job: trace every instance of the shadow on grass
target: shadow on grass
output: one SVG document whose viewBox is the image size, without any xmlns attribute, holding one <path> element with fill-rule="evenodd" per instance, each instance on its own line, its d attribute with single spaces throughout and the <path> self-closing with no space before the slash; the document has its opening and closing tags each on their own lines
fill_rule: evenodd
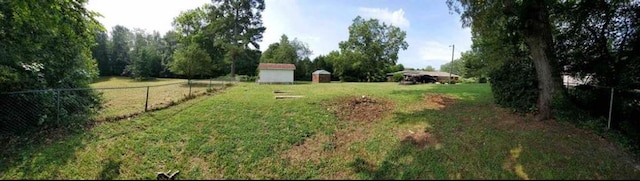
<svg viewBox="0 0 640 181">
<path fill-rule="evenodd" d="M 479 110 L 468 110 L 471 106 L 458 102 L 449 104 L 445 109 L 427 109 L 406 113 L 394 112 L 394 120 L 397 124 L 417 125 L 423 123 L 434 126 L 423 130 L 413 130 L 418 132 L 401 138 L 396 148 L 390 151 L 378 164 L 359 158 L 354 159 L 349 166 L 363 179 L 399 179 L 403 180 L 424 179 L 460 179 L 469 178 L 502 179 L 506 178 L 515 179 L 519 177 L 501 168 L 503 153 L 506 148 L 502 148 L 502 144 L 485 146 L 484 134 L 496 134 L 491 130 L 486 130 L 482 126 L 475 123 L 465 121 L 467 115 L 481 115 Z M 495 137 L 502 139 L 509 139 L 509 137 L 498 133 Z M 499 159 L 485 157 L 485 152 L 494 155 Z M 477 165 L 466 165 L 471 163 L 481 163 L 487 167 L 477 167 Z"/>
<path fill-rule="evenodd" d="M 99 174 L 98 178 L 95 179 L 99 180 L 113 180 L 117 178 L 120 174 L 121 161 L 114 161 L 114 160 L 110 158 L 104 164 L 102 169 Z"/>
<path fill-rule="evenodd" d="M 449 177 L 447 168 L 450 161 L 442 151 L 431 149 L 422 150 L 417 148 L 408 141 L 400 144 L 398 148 L 390 153 L 379 166 L 361 158 L 355 158 L 349 165 L 362 179 L 385 180 L 394 180 L 398 179 L 402 180 L 425 179 L 454 179 Z"/>
<path fill-rule="evenodd" d="M 1 138 L 4 148 L 0 150 L 0 154 L 2 157 L 0 167 L 0 178 L 7 179 L 31 179 L 38 178 L 59 179 L 59 167 L 66 164 L 68 160 L 73 159 L 76 151 L 85 147 L 83 140 L 82 130 L 63 130 L 49 130 L 45 131 L 24 133 L 17 135 L 4 136 Z"/>
</svg>

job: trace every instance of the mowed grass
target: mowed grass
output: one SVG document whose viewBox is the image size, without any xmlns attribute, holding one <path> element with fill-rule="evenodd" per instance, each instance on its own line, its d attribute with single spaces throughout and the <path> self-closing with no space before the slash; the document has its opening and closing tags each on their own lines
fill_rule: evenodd
<svg viewBox="0 0 640 181">
<path fill-rule="evenodd" d="M 192 95 L 204 94 L 209 86 L 209 82 L 204 80 L 196 80 L 192 81 L 191 91 L 186 79 L 157 78 L 153 80 L 145 81 L 137 81 L 127 77 L 102 77 L 90 86 L 102 94 L 103 99 L 103 110 L 98 114 L 96 119 L 101 120 L 107 118 L 111 118 L 119 116 L 125 116 L 145 111 L 145 105 L 147 105 L 147 110 L 151 110 L 157 108 L 165 107 L 179 101 L 189 95 L 190 90 Z M 217 88 L 222 87 L 222 82 L 211 82 L 212 88 Z M 148 100 L 147 97 L 147 90 L 146 86 L 149 86 L 148 93 Z"/>
<path fill-rule="evenodd" d="M 489 84 L 429 85 L 402 86 L 395 83 L 341 83 L 286 85 L 258 85 L 254 83 L 241 83 L 218 94 L 200 97 L 167 109 L 145 114 L 128 121 L 102 123 L 87 131 L 44 145 L 34 145 L 0 164 L 0 179 L 155 179 L 156 172 L 179 171 L 178 179 L 639 179 L 640 175 L 631 156 L 598 136 L 567 124 L 550 121 L 544 123 L 532 121 L 530 117 L 513 114 L 492 104 Z M 380 100 L 385 98 L 393 103 L 391 110 L 380 120 L 341 121 L 323 105 L 344 97 L 364 95 Z M 304 98 L 275 100 L 273 90 L 282 90 L 287 95 L 302 95 Z"/>
</svg>

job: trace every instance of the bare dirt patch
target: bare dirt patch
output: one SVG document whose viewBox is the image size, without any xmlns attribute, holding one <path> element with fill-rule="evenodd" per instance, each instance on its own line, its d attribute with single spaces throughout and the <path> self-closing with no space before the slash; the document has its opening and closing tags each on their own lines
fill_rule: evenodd
<svg viewBox="0 0 640 181">
<path fill-rule="evenodd" d="M 369 122 L 377 120 L 384 116 L 388 112 L 394 109 L 394 104 L 390 101 L 387 100 L 363 95 L 359 97 L 345 97 L 330 101 L 325 105 L 329 111 L 335 113 L 338 118 L 343 121 L 356 121 Z"/>
<path fill-rule="evenodd" d="M 354 97 L 343 97 L 328 101 L 323 106 L 328 110 L 335 114 L 345 126 L 336 126 L 335 130 L 333 134 L 316 134 L 305 140 L 303 144 L 294 146 L 280 155 L 281 158 L 289 160 L 295 165 L 310 162 L 317 164 L 324 160 L 335 158 L 350 160 L 355 159 L 356 153 L 349 153 L 349 147 L 354 143 L 365 141 L 372 136 L 372 130 L 375 126 L 375 122 L 381 120 L 396 107 L 392 101 L 368 96 L 356 96 Z M 356 179 L 354 173 L 350 172 L 344 172 L 340 174 L 339 178 L 347 178 Z"/>
<path fill-rule="evenodd" d="M 429 108 L 434 108 L 440 110 L 438 109 L 443 109 L 447 107 L 447 105 L 455 103 L 457 101 L 456 99 L 446 95 L 440 94 L 425 94 L 423 98 L 424 101 Z"/>
<path fill-rule="evenodd" d="M 419 149 L 423 149 L 429 147 L 438 147 L 436 146 L 440 144 L 439 143 L 435 136 L 436 135 L 433 135 L 427 130 L 425 125 L 419 124 L 405 129 L 399 129 L 395 130 L 397 136 L 401 139 L 401 143 L 407 143 L 413 145 Z"/>
<path fill-rule="evenodd" d="M 442 94 L 424 94 L 421 102 L 408 105 L 402 108 L 406 112 L 421 111 L 426 109 L 439 110 L 445 109 L 448 105 L 458 102 L 455 98 Z"/>
<path fill-rule="evenodd" d="M 430 133 L 422 131 L 415 133 L 405 136 L 405 138 L 400 142 L 404 143 L 408 143 L 413 145 L 417 147 L 418 148 L 423 149 L 427 147 L 428 146 L 436 146 L 438 142 L 437 141 Z"/>
</svg>

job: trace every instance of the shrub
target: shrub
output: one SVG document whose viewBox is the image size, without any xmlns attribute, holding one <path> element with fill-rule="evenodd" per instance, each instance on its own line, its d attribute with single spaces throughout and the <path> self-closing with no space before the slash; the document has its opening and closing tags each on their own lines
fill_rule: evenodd
<svg viewBox="0 0 640 181">
<path fill-rule="evenodd" d="M 459 82 L 467 84 L 472 83 L 477 83 L 478 81 L 474 78 L 460 78 Z"/>
<path fill-rule="evenodd" d="M 487 83 L 487 78 L 485 77 L 481 77 L 478 79 L 478 83 Z"/>
<path fill-rule="evenodd" d="M 504 107 L 508 107 L 520 112 L 532 112 L 536 110 L 536 104 L 538 92 L 536 75 L 534 67 L 532 62 L 525 59 L 520 60 L 513 60 L 489 72 L 489 77 L 492 77 L 491 89 L 496 103 Z"/>
<path fill-rule="evenodd" d="M 402 80 L 404 77 L 402 74 L 403 73 L 394 73 L 393 76 L 393 80 L 394 82 L 398 82 Z"/>
<path fill-rule="evenodd" d="M 255 82 L 257 78 L 257 76 L 240 75 L 239 75 L 236 77 L 242 82 Z"/>
</svg>

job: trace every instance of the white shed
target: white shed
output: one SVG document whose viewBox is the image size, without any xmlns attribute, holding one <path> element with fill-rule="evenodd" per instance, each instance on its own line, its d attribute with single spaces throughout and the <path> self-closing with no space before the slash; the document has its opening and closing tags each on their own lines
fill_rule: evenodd
<svg viewBox="0 0 640 181">
<path fill-rule="evenodd" d="M 259 71 L 259 79 L 256 81 L 259 83 L 280 83 L 293 84 L 294 80 L 294 71 L 296 68 L 294 64 L 286 64 L 264 63 L 260 63 L 258 67 Z"/>
</svg>

